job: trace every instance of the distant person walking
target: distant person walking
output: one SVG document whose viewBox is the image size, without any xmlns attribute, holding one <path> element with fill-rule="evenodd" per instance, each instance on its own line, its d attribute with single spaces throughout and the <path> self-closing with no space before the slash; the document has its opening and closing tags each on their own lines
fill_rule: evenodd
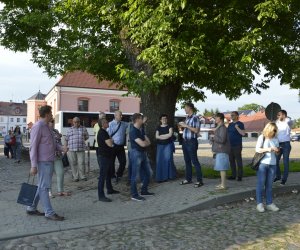
<svg viewBox="0 0 300 250">
<path fill-rule="evenodd" d="M 278 129 L 275 123 L 271 122 L 264 127 L 262 134 L 258 138 L 256 146 L 256 152 L 262 153 L 264 152 L 266 153 L 264 157 L 261 161 L 259 167 L 257 171 L 257 179 L 256 194 L 257 208 L 258 212 L 264 212 L 265 210 L 263 203 L 262 197 L 265 196 L 266 200 L 266 206 L 267 210 L 276 211 L 280 209 L 272 202 L 272 186 L 275 174 L 276 168 L 276 153 L 279 153 L 280 149 L 279 148 L 279 142 L 276 136 Z"/>
<path fill-rule="evenodd" d="M 48 125 L 49 121 L 53 119 L 51 108 L 51 106 L 42 106 L 39 110 L 40 120 L 33 125 L 31 132 L 30 153 L 31 165 L 31 169 L 30 171 L 32 175 L 36 175 L 38 172 L 38 187 L 34 201 L 32 206 L 27 207 L 27 214 L 30 215 L 44 216 L 48 219 L 56 221 L 60 221 L 64 220 L 64 217 L 57 215 L 54 211 L 50 202 L 48 193 L 51 186 L 54 166 L 55 154 L 56 150 L 63 150 L 56 142 L 50 129 Z M 38 212 L 37 207 L 40 199 L 44 209 L 44 213 Z"/>
<path fill-rule="evenodd" d="M 239 114 L 236 110 L 231 113 L 231 122 L 229 123 L 228 130 L 229 137 L 231 148 L 229 156 L 229 158 L 232 174 L 228 179 L 231 180 L 235 180 L 242 181 L 243 173 L 242 151 L 242 138 L 245 134 L 245 130 L 244 125 L 243 123 L 239 121 Z"/>
<path fill-rule="evenodd" d="M 292 124 L 291 118 L 287 117 L 287 112 L 284 110 L 278 111 L 276 124 L 278 128 L 278 136 L 280 151 L 278 155 L 277 154 L 276 171 L 276 177 L 274 180 L 274 182 L 281 180 L 281 185 L 285 185 L 286 182 L 288 177 L 289 171 L 289 158 L 291 150 L 290 137 L 290 136 Z M 280 160 L 282 156 L 283 158 L 283 163 L 284 167 L 283 176 L 281 176 L 280 164 Z"/>
<path fill-rule="evenodd" d="M 159 119 L 160 120 L 160 124 L 157 128 L 155 136 L 157 141 L 156 162 L 156 181 L 161 182 L 169 180 L 176 178 L 176 169 L 174 163 L 173 155 L 175 148 L 173 140 L 173 128 L 168 125 L 168 117 L 166 114 L 162 114 Z"/>
<path fill-rule="evenodd" d="M 197 180 L 193 187 L 197 188 L 203 186 L 202 174 L 201 167 L 197 154 L 198 146 L 198 134 L 200 130 L 200 124 L 199 117 L 195 114 L 195 108 L 193 103 L 185 103 L 185 111 L 187 115 L 185 122 L 179 122 L 179 126 L 184 129 L 183 132 L 183 138 L 182 147 L 185 163 L 186 170 L 185 173 L 185 180 L 181 181 L 180 184 L 183 185 L 187 184 L 192 183 L 192 162 L 196 170 Z"/>
<path fill-rule="evenodd" d="M 20 163 L 21 157 L 21 152 L 23 143 L 22 142 L 22 134 L 19 126 L 16 126 L 14 130 L 14 134 L 16 142 L 15 145 L 15 159 L 16 159 L 15 163 Z"/>
<path fill-rule="evenodd" d="M 230 142 L 227 129 L 225 125 L 224 124 L 224 114 L 220 113 L 216 113 L 215 119 L 217 126 L 214 132 L 214 136 L 211 138 L 212 144 L 212 150 L 215 155 L 215 161 L 214 170 L 219 171 L 220 171 L 221 180 L 221 184 L 216 186 L 217 191 L 218 190 L 224 190 L 227 188 L 226 185 L 226 171 L 229 170 L 229 160 L 230 146 Z"/>
<path fill-rule="evenodd" d="M 86 146 L 85 142 L 89 137 L 89 135 L 86 128 L 85 127 L 80 125 L 80 120 L 78 117 L 74 117 L 73 120 L 73 126 L 68 129 L 67 134 L 65 140 L 66 142 L 65 147 L 65 151 L 69 150 L 68 151 L 68 157 L 70 165 L 72 170 L 73 179 L 76 183 L 80 180 L 88 181 L 87 180 L 87 178 L 85 174 L 85 154 Z"/>
<path fill-rule="evenodd" d="M 10 129 L 6 135 L 5 134 L 4 141 L 5 144 L 4 149 L 4 153 L 7 158 L 12 158 L 13 158 L 13 152 L 11 144 L 12 131 Z M 10 153 L 10 157 L 9 157 L 9 153 Z"/>
</svg>

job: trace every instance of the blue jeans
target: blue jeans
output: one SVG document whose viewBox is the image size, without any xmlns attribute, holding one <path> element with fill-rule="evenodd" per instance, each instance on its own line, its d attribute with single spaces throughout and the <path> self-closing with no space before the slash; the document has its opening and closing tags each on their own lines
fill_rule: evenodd
<svg viewBox="0 0 300 250">
<path fill-rule="evenodd" d="M 257 204 L 262 203 L 262 198 L 264 192 L 266 199 L 266 205 L 268 205 L 272 204 L 272 186 L 275 174 L 276 165 L 270 165 L 261 163 L 258 170 L 257 171 L 257 177 L 256 194 L 256 198 Z"/>
<path fill-rule="evenodd" d="M 54 162 L 52 161 L 48 161 L 46 162 L 38 162 L 37 171 L 38 169 L 38 187 L 34 201 L 32 206 L 27 206 L 27 211 L 35 211 L 37 208 L 39 200 L 41 200 L 42 205 L 44 209 L 45 215 L 47 217 L 54 215 L 55 213 L 50 202 L 49 195 L 49 190 L 51 187 L 53 173 L 54 167 Z"/>
<path fill-rule="evenodd" d="M 131 165 L 130 150 L 128 150 L 128 181 L 131 181 L 131 175 L 132 169 Z"/>
<path fill-rule="evenodd" d="M 202 175 L 201 166 L 199 162 L 197 154 L 198 146 L 198 142 L 196 138 L 195 139 L 185 140 L 183 140 L 182 147 L 186 168 L 186 180 L 188 181 L 192 181 L 192 162 L 196 170 L 197 180 L 198 182 L 202 182 Z"/>
<path fill-rule="evenodd" d="M 144 151 L 139 151 L 135 149 L 130 150 L 131 170 L 131 193 L 132 197 L 136 197 L 139 195 L 137 189 L 137 180 L 139 175 L 141 176 L 142 186 L 141 191 L 143 192 L 147 192 L 148 190 L 148 186 L 150 179 L 150 175 L 151 175 L 149 159 Z"/>
<path fill-rule="evenodd" d="M 107 191 L 112 191 L 113 189 L 111 182 L 110 168 L 112 167 L 112 159 L 104 156 L 98 155 L 98 162 L 100 163 L 99 167 L 100 169 L 100 173 L 98 181 L 98 198 L 105 197 L 104 190 L 104 182 L 106 182 L 106 185 Z"/>
<path fill-rule="evenodd" d="M 15 149 L 15 158 L 16 160 L 20 160 L 21 158 L 21 150 L 22 144 L 20 142 L 16 142 Z"/>
<path fill-rule="evenodd" d="M 283 162 L 284 168 L 282 180 L 284 182 L 286 182 L 288 177 L 289 169 L 289 157 L 291 150 L 291 145 L 289 141 L 285 142 L 279 143 L 280 148 L 280 152 L 277 156 L 276 176 L 276 178 L 281 179 L 281 172 L 279 164 L 280 162 L 281 156 L 283 156 Z"/>
</svg>

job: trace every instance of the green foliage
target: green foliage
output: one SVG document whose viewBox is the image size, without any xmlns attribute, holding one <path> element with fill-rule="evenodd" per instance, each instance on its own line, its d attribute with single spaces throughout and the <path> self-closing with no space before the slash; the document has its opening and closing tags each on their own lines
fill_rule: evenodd
<svg viewBox="0 0 300 250">
<path fill-rule="evenodd" d="M 300 128 L 300 118 L 299 118 L 295 120 L 294 120 L 293 124 L 293 128 Z"/>
<path fill-rule="evenodd" d="M 251 110 L 258 111 L 262 109 L 263 109 L 265 108 L 261 105 L 253 103 L 249 104 L 246 104 L 241 107 L 238 107 L 239 112 L 241 110 Z"/>
<path fill-rule="evenodd" d="M 218 113 L 219 113 L 219 109 L 217 107 L 214 111 L 213 109 L 209 110 L 205 108 L 203 114 L 203 116 L 213 116 Z"/>
<path fill-rule="evenodd" d="M 93 0 L 13 0 L 0 0 L 5 5 L 0 14 L 0 44 L 14 51 L 31 51 L 35 63 L 44 68 L 50 76 L 76 69 L 85 70 L 100 77 L 119 82 L 121 87 L 126 86 L 129 90 L 138 94 L 144 91 L 159 92 L 162 86 L 176 84 L 182 85 L 177 99 L 185 100 L 189 99 L 204 100 L 206 88 L 217 94 L 224 94 L 230 99 L 238 97 L 244 93 L 260 93 L 261 89 L 266 89 L 271 78 L 278 77 L 282 84 L 289 84 L 295 88 L 300 88 L 299 36 L 299 18 L 300 0 L 222 1 L 152 0 L 109 0 L 105 1 Z M 260 83 L 253 83 L 254 73 L 260 74 L 262 66 L 268 71 Z"/>
</svg>

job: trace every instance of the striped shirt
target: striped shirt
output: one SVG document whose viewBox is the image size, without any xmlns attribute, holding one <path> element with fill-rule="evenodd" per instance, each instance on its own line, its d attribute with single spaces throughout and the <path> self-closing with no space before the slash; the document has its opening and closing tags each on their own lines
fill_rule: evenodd
<svg viewBox="0 0 300 250">
<path fill-rule="evenodd" d="M 89 138 L 89 135 L 86 128 L 82 126 L 78 127 L 78 128 L 74 126 L 70 128 L 69 128 L 67 132 L 66 138 L 65 138 L 70 152 L 71 151 L 85 151 L 86 147 L 85 141 Z"/>
<path fill-rule="evenodd" d="M 195 128 L 199 128 L 200 130 L 200 121 L 198 117 L 194 114 L 190 116 L 187 116 L 185 123 L 189 126 Z M 185 128 L 184 127 L 183 133 L 183 137 L 186 141 L 187 140 L 195 138 L 197 139 L 198 135 L 198 133 L 195 133 L 190 130 L 191 129 Z"/>
</svg>

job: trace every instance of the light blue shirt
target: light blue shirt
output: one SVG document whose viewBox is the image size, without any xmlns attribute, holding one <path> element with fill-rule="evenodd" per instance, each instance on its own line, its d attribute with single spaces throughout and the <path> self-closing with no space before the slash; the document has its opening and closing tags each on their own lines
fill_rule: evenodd
<svg viewBox="0 0 300 250">
<path fill-rule="evenodd" d="M 108 133 L 111 136 L 117 129 L 119 130 L 115 133 L 112 137 L 114 144 L 119 145 L 125 145 L 126 143 L 126 130 L 128 126 L 128 123 L 123 121 L 118 122 L 115 120 L 114 120 L 109 123 L 109 128 L 107 129 Z M 118 129 L 119 123 L 121 123 L 120 128 Z"/>
<path fill-rule="evenodd" d="M 258 152 L 260 148 L 266 148 L 275 147 L 279 147 L 279 142 L 277 137 L 275 137 L 271 139 L 265 138 L 264 145 L 263 142 L 263 135 L 260 135 L 258 138 L 256 146 L 256 152 Z M 266 152 L 266 153 L 264 157 L 261 161 L 261 163 L 271 165 L 276 165 L 276 156 L 275 152 Z"/>
</svg>

